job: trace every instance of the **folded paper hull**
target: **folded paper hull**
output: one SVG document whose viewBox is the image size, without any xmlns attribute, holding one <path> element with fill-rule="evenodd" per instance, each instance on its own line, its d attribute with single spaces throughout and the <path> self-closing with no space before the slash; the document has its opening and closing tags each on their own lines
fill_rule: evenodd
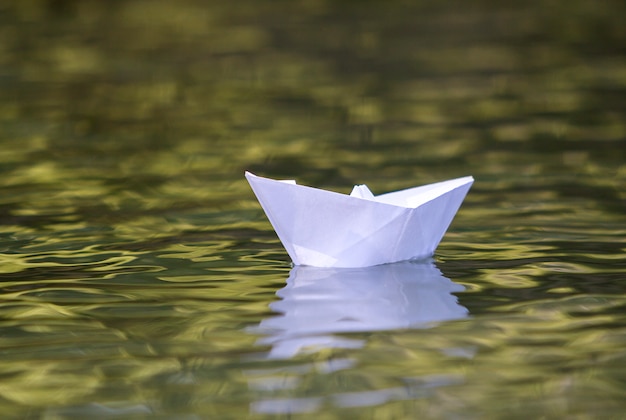
<svg viewBox="0 0 626 420">
<path fill-rule="evenodd" d="M 364 199 L 337 193 L 256 176 L 246 172 L 246 177 L 282 243 L 295 264 L 322 267 L 364 267 L 407 260 L 420 259 L 432 256 L 460 206 L 473 181 L 472 177 L 467 177 L 379 196 L 372 200 Z M 406 207 L 410 202 L 417 203 L 417 207 Z M 394 204 L 395 200 L 402 204 Z"/>
</svg>

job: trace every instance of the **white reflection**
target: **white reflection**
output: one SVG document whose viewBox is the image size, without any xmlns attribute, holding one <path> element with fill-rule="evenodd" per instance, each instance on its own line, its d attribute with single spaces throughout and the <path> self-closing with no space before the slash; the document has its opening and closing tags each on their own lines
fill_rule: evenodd
<svg viewBox="0 0 626 420">
<path fill-rule="evenodd" d="M 269 358 L 289 358 L 303 351 L 313 351 L 323 348 L 334 347 L 357 348 L 365 344 L 360 340 L 332 335 L 338 333 L 426 327 L 435 322 L 463 318 L 469 314 L 452 293 L 463 291 L 464 287 L 444 277 L 432 262 L 407 262 L 352 269 L 340 268 L 321 268 L 298 266 L 292 269 L 286 286 L 276 293 L 282 299 L 271 304 L 270 308 L 281 315 L 264 320 L 259 327 L 260 332 L 266 335 L 259 343 L 272 345 Z"/>
<path fill-rule="evenodd" d="M 468 314 L 467 309 L 460 305 L 453 293 L 463 291 L 464 287 L 443 276 L 432 261 L 418 263 L 408 262 L 353 269 L 298 267 L 293 268 L 284 288 L 276 293 L 282 299 L 271 304 L 271 309 L 279 315 L 264 320 L 255 331 L 264 335 L 260 343 L 272 346 L 267 358 L 288 359 L 299 353 L 334 347 L 357 348 L 364 346 L 364 341 L 340 333 L 427 327 L 441 321 L 465 318 Z M 441 374 L 399 378 L 405 383 L 398 387 L 337 392 L 326 395 L 296 395 L 309 375 L 332 372 L 352 368 L 356 361 L 349 358 L 331 359 L 290 366 L 283 366 L 245 371 L 250 387 L 263 396 L 249 407 L 255 413 L 278 414 L 313 413 L 328 404 L 341 407 L 369 406 L 382 404 L 388 401 L 426 397 L 442 386 L 463 383 L 463 376 Z M 471 357 L 472 349 L 451 349 L 441 348 L 442 352 L 463 353 L 456 356 Z"/>
</svg>

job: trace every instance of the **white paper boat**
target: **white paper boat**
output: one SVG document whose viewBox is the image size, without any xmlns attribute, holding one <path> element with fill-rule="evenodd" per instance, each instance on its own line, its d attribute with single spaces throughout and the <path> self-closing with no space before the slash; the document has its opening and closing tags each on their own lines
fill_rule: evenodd
<svg viewBox="0 0 626 420">
<path fill-rule="evenodd" d="M 470 176 L 374 196 L 365 185 L 355 186 L 351 194 L 347 195 L 300 185 L 293 181 L 282 181 L 265 178 L 246 172 L 245 175 L 261 205 L 294 264 L 321 267 L 363 267 L 415 259 L 422 259 L 432 256 L 459 208 L 474 180 Z"/>
</svg>

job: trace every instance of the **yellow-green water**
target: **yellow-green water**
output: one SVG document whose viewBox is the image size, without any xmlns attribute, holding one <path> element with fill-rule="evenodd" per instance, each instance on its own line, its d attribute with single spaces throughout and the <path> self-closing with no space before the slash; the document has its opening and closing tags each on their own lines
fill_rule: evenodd
<svg viewBox="0 0 626 420">
<path fill-rule="evenodd" d="M 15 0 L 0 3 L 0 412 L 3 418 L 244 418 L 248 417 L 383 418 L 622 418 L 626 409 L 626 141 L 626 42 L 623 1 L 532 1 L 509 6 L 498 2 L 365 2 L 324 0 L 256 2 Z M 304 274 L 292 272 L 289 260 L 244 179 L 244 170 L 348 193 L 354 183 L 366 183 L 376 193 L 472 174 L 476 182 L 436 254 L 433 267 L 413 267 L 414 276 L 381 275 L 382 289 L 373 273 L 334 277 L 297 288 Z M 432 295 L 446 302 L 455 315 L 442 322 L 415 323 L 407 313 L 433 302 Z M 342 328 L 321 321 L 336 309 Z M 352 330 L 344 325 L 360 316 L 370 321 Z"/>
</svg>

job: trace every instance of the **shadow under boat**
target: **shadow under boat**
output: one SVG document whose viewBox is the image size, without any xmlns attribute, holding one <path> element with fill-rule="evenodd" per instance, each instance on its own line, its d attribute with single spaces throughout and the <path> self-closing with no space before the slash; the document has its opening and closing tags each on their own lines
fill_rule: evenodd
<svg viewBox="0 0 626 420">
<path fill-rule="evenodd" d="M 459 304 L 453 293 L 464 291 L 464 287 L 445 277 L 432 261 L 419 262 L 405 262 L 362 268 L 323 268 L 296 266 L 291 270 L 286 286 L 276 293 L 281 300 L 271 303 L 270 308 L 279 315 L 263 320 L 255 331 L 265 336 L 259 340 L 259 344 L 272 346 L 268 358 L 290 358 L 303 351 L 314 351 L 328 347 L 358 348 L 364 345 L 364 341 L 335 333 L 344 333 L 413 328 L 425 328 L 442 321 L 460 319 L 468 316 L 468 310 Z"/>
</svg>

